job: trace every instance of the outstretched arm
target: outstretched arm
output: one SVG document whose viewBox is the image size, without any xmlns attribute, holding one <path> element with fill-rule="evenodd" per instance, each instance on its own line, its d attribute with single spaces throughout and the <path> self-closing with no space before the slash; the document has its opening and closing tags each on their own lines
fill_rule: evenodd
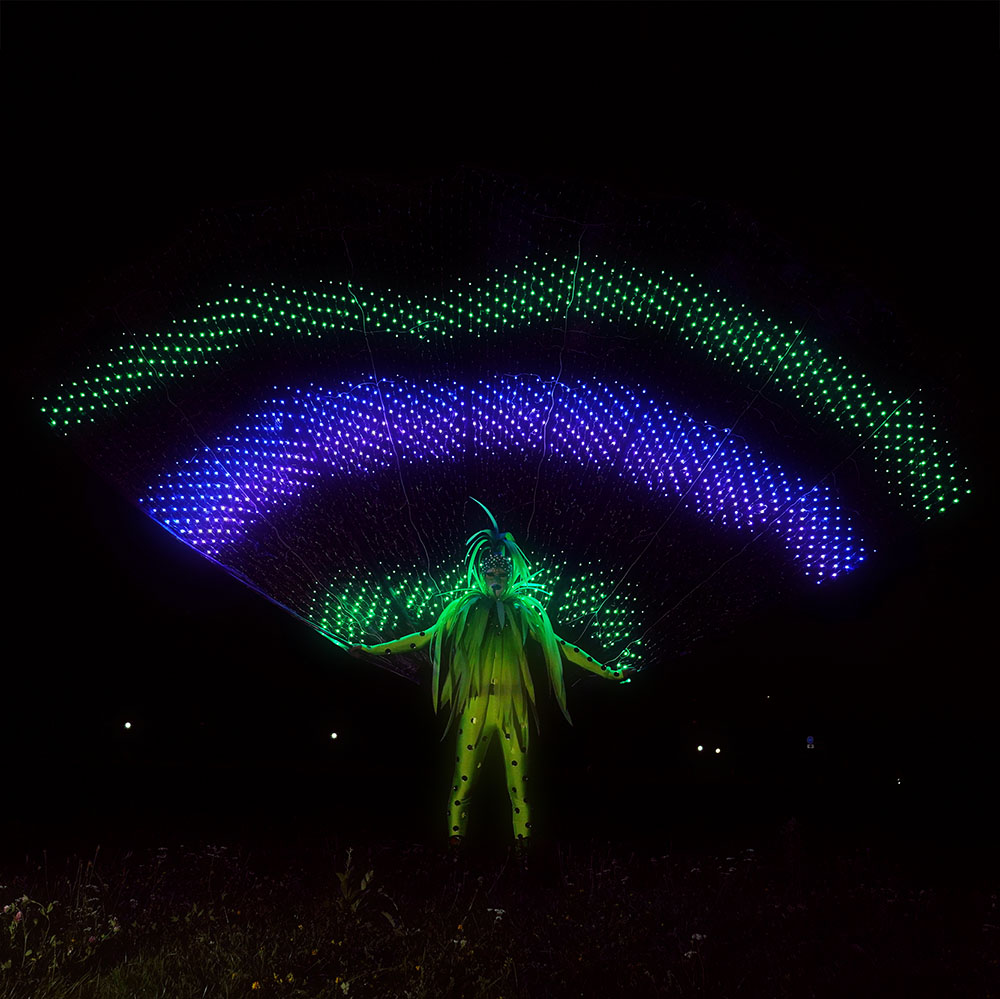
<svg viewBox="0 0 1000 999">
<path fill-rule="evenodd" d="M 623 668 L 613 668 L 599 662 L 589 655 L 582 649 L 555 635 L 555 638 L 563 658 L 599 676 L 610 679 L 624 680 L 627 670 Z M 531 631 L 532 637 L 539 641 L 538 636 L 532 628 Z"/>
<path fill-rule="evenodd" d="M 597 661 L 590 656 L 582 649 L 557 636 L 556 636 L 562 656 L 569 661 L 599 676 L 620 680 L 624 678 L 625 670 L 621 668 L 612 668 Z"/>
<path fill-rule="evenodd" d="M 362 652 L 377 656 L 409 653 L 428 644 L 432 639 L 434 631 L 433 626 L 425 630 L 414 633 L 389 642 L 370 645 L 360 645 L 352 647 L 351 653 Z"/>
</svg>

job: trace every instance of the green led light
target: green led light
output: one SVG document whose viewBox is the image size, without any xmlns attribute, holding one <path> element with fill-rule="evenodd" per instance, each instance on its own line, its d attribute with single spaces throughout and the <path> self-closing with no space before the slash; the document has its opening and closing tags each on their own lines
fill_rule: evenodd
<svg viewBox="0 0 1000 999">
<path fill-rule="evenodd" d="M 764 384 L 814 418 L 831 420 L 841 431 L 860 442 L 899 499 L 931 516 L 967 495 L 968 482 L 936 426 L 922 410 L 921 398 L 877 391 L 867 375 L 848 373 L 845 360 L 793 328 L 729 303 L 721 294 L 710 294 L 702 285 L 664 275 L 649 277 L 632 269 L 628 281 L 607 266 L 585 261 L 529 261 L 453 297 L 416 302 L 341 282 L 316 291 L 230 286 L 229 294 L 207 304 L 163 333 L 151 333 L 113 349 L 84 376 L 42 400 L 49 424 L 63 431 L 93 421 L 174 380 L 217 368 L 240 350 L 251 349 L 255 337 L 319 337 L 336 349 L 339 339 L 364 331 L 369 336 L 411 337 L 430 344 L 455 341 L 460 334 L 480 342 L 537 332 L 540 323 L 556 325 L 611 317 L 645 336 L 670 340 L 744 376 L 752 385 Z"/>
</svg>

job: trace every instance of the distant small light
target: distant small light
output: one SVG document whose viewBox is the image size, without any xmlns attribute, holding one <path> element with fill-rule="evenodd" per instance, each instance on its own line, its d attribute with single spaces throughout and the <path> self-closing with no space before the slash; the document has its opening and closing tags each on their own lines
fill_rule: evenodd
<svg viewBox="0 0 1000 999">
<path fill-rule="evenodd" d="M 806 739 L 807 749 L 814 749 L 815 745 L 813 736 L 808 736 Z"/>
<path fill-rule="evenodd" d="M 126 730 L 131 729 L 132 725 L 130 721 L 126 721 L 124 724 L 124 727 Z"/>
<path fill-rule="evenodd" d="M 338 737 L 338 733 L 334 732 L 332 732 L 330 737 L 332 738 L 330 739 L 337 739 Z"/>
<path fill-rule="evenodd" d="M 897 785 L 900 785 L 902 783 L 901 778 L 897 777 L 896 781 Z"/>
<path fill-rule="evenodd" d="M 722 753 L 721 752 L 721 748 L 720 747 L 716 747 L 715 749 L 715 753 L 718 754 Z"/>
<path fill-rule="evenodd" d="M 703 747 L 704 748 L 702 745 L 698 745 L 697 747 L 697 751 L 699 752 L 703 751 Z"/>
</svg>

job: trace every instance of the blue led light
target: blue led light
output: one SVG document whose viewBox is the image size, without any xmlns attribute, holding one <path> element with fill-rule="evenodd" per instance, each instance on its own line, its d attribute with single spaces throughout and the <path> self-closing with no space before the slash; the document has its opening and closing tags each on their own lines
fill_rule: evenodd
<svg viewBox="0 0 1000 999">
<path fill-rule="evenodd" d="M 318 483 L 341 483 L 347 488 L 351 478 L 410 464 L 443 464 L 459 459 L 488 461 L 492 455 L 522 456 L 527 469 L 534 469 L 540 459 L 577 467 L 592 477 L 613 476 L 667 511 L 676 503 L 725 531 L 742 532 L 749 540 L 762 532 L 777 539 L 798 569 L 819 581 L 852 570 L 865 558 L 865 548 L 828 484 L 807 484 L 733 437 L 626 386 L 592 381 L 553 382 L 536 377 L 499 377 L 470 384 L 396 379 L 285 389 L 252 417 L 158 478 L 149 488 L 143 504 L 151 516 L 198 550 L 213 557 L 244 541 L 252 527 L 281 514 Z"/>
</svg>

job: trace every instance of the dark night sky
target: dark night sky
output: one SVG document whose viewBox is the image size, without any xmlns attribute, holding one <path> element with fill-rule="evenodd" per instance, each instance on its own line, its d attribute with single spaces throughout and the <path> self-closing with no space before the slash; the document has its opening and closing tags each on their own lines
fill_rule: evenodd
<svg viewBox="0 0 1000 999">
<path fill-rule="evenodd" d="M 745 760 L 730 776 L 756 780 L 781 748 L 823 735 L 830 770 L 888 784 L 898 772 L 930 789 L 956 782 L 971 787 L 993 761 L 997 686 L 988 653 L 994 592 L 985 512 L 992 499 L 984 343 L 992 333 L 996 212 L 989 122 L 995 117 L 996 13 L 992 5 L 727 6 L 569 5 L 480 5 L 291 6 L 7 5 L 5 13 L 8 287 L 7 343 L 15 459 L 8 480 L 14 649 L 6 659 L 2 713 L 21 798 L 81 782 L 104 787 L 144 761 L 300 769 L 363 752 L 388 762 L 395 743 L 371 736 L 375 717 L 421 746 L 407 765 L 433 768 L 436 745 L 426 690 L 355 662 L 179 544 L 127 503 L 38 424 L 24 363 L 40 344 L 57 344 L 79 315 L 101 308 L 104 279 L 189 234 L 201 212 L 248 200 L 280 200 L 320 176 L 429 177 L 465 164 L 531 177 L 565 176 L 656 196 L 692 195 L 735 205 L 799 245 L 814 265 L 853 276 L 891 305 L 911 340 L 905 365 L 943 400 L 977 493 L 958 516 L 911 534 L 831 598 L 767 605 L 740 631 L 710 640 L 674 672 L 645 676 L 609 703 L 587 687 L 570 693 L 577 726 L 559 752 L 592 761 L 659 744 L 686 781 L 698 775 L 677 747 L 705 733 Z M 478 43 L 457 49 L 439 40 L 451 20 Z M 135 751 L 122 743 L 125 719 L 135 721 Z M 763 24 L 781 12 L 783 41 Z"/>
</svg>

